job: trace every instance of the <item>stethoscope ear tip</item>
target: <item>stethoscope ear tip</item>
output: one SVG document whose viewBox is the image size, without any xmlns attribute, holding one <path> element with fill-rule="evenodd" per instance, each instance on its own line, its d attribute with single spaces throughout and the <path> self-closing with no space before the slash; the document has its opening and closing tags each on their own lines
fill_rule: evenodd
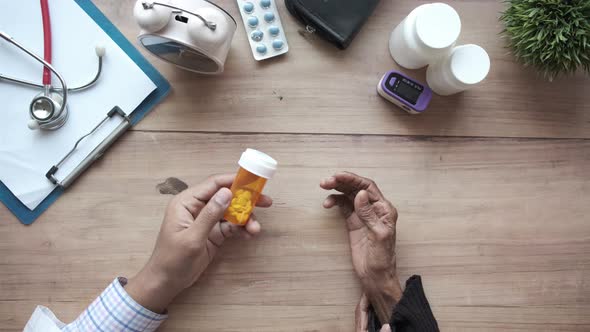
<svg viewBox="0 0 590 332">
<path fill-rule="evenodd" d="M 106 49 L 104 45 L 100 45 L 100 44 L 95 47 L 96 56 L 97 55 L 99 57 L 103 57 L 106 53 Z"/>
</svg>

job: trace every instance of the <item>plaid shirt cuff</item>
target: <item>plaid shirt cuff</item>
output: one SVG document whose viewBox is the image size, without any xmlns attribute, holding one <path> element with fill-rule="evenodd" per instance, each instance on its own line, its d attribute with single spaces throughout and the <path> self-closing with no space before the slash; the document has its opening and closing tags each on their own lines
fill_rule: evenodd
<svg viewBox="0 0 590 332">
<path fill-rule="evenodd" d="M 67 326 L 63 331 L 72 331 L 129 332 L 154 332 L 167 317 L 167 314 L 157 314 L 143 307 L 130 297 L 123 288 L 127 282 L 127 278 L 119 277 L 113 281 L 93 303 L 72 323 Z"/>
</svg>

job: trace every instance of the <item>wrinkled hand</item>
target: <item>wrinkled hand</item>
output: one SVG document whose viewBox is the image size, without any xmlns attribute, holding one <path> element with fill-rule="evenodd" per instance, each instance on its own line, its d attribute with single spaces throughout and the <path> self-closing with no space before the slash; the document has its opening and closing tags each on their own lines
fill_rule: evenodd
<svg viewBox="0 0 590 332">
<path fill-rule="evenodd" d="M 396 256 L 395 251 L 397 212 L 395 208 L 383 195 L 377 186 L 372 180 L 347 172 L 341 172 L 320 182 L 320 186 L 326 190 L 336 190 L 341 194 L 330 194 L 322 204 L 327 209 L 338 206 L 345 217 L 349 233 L 349 238 L 352 254 L 353 266 L 369 299 L 373 305 L 381 321 L 388 321 L 391 309 L 401 296 L 401 288 L 396 273 Z"/>
<path fill-rule="evenodd" d="M 176 195 L 168 205 L 153 253 L 147 264 L 134 278 L 130 279 L 125 288 L 131 297 L 146 308 L 156 312 L 163 312 L 176 295 L 196 282 L 213 259 L 220 247 L 227 238 L 238 235 L 248 239 L 260 232 L 261 228 L 259 223 L 252 217 L 244 227 L 234 225 L 222 220 L 225 211 L 231 202 L 232 194 L 229 189 L 234 179 L 234 174 L 212 176 L 197 186 L 191 187 Z M 257 205 L 261 207 L 269 207 L 272 203 L 272 198 L 262 195 Z"/>
</svg>

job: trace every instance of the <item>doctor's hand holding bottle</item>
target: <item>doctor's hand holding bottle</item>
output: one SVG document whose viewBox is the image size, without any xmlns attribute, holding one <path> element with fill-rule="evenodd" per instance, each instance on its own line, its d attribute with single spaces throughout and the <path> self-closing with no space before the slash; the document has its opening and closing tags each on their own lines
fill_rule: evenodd
<svg viewBox="0 0 590 332">
<path fill-rule="evenodd" d="M 232 199 L 232 194 L 229 188 L 234 180 L 235 175 L 227 174 L 225 175 L 213 175 L 203 182 L 187 189 L 175 196 L 168 205 L 162 225 L 151 257 L 146 265 L 135 277 L 131 278 L 125 288 L 131 297 L 145 307 L 155 312 L 163 312 L 166 308 L 178 294 L 195 283 L 208 266 L 225 240 L 236 235 L 249 239 L 261 232 L 261 227 L 254 215 L 250 219 L 245 226 L 238 226 L 222 220 L 224 213 Z M 270 207 L 273 199 L 263 194 L 257 203 L 258 207 Z"/>
</svg>

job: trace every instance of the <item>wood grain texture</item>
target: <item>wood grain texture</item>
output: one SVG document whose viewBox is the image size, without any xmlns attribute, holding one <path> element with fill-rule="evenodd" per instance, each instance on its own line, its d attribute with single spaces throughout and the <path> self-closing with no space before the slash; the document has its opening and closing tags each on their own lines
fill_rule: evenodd
<svg viewBox="0 0 590 332">
<path fill-rule="evenodd" d="M 400 211 L 398 238 L 399 272 L 404 279 L 413 274 L 422 274 L 429 299 L 443 331 L 586 331 L 590 329 L 590 204 L 590 140 L 422 138 L 334 135 L 257 135 L 133 132 L 126 135 L 31 227 L 21 226 L 5 207 L 0 207 L 0 321 L 1 331 L 20 331 L 37 303 L 50 306 L 65 322 L 73 319 L 116 275 L 131 276 L 149 257 L 169 195 L 160 195 L 154 186 L 171 176 L 194 184 L 210 173 L 235 171 L 235 162 L 243 148 L 253 146 L 268 152 L 280 161 L 280 171 L 266 189 L 275 199 L 275 207 L 257 214 L 264 228 L 261 237 L 252 242 L 236 241 L 229 243 L 198 284 L 180 296 L 170 309 L 171 317 L 161 331 L 352 331 L 353 313 L 360 291 L 350 261 L 346 231 L 338 213 L 320 208 L 325 194 L 317 185 L 320 179 L 344 168 L 374 178 Z"/>
<path fill-rule="evenodd" d="M 205 77 L 180 71 L 141 51 L 173 84 L 173 93 L 131 132 L 126 135 L 32 226 L 22 226 L 6 208 L 0 205 L 0 331 L 20 331 L 37 304 L 49 305 L 63 321 L 71 321 L 116 275 L 131 276 L 145 263 L 152 249 L 168 196 L 159 194 L 155 186 L 171 176 L 191 184 L 214 172 L 235 172 L 235 162 L 244 147 L 258 147 L 280 160 L 280 171 L 267 190 L 275 199 L 275 207 L 257 213 L 264 227 L 261 237 L 252 242 L 236 241 L 227 244 L 199 283 L 180 296 L 170 310 L 171 315 L 162 332 L 210 331 L 352 331 L 354 310 L 361 291 L 351 266 L 346 232 L 338 213 L 320 208 L 325 194 L 318 186 L 319 179 L 343 168 L 374 178 L 400 211 L 398 247 L 400 278 L 420 273 L 442 331 L 590 331 L 590 134 L 590 80 L 582 74 L 548 83 L 513 61 L 497 34 L 503 29 L 497 20 L 503 4 L 490 0 L 450 1 L 464 21 L 461 43 L 476 43 L 486 48 L 492 59 L 492 71 L 485 83 L 466 93 L 446 98 L 435 97 L 428 112 L 419 117 L 406 115 L 378 97 L 374 89 L 382 73 L 397 67 L 387 52 L 387 39 L 395 24 L 422 1 L 384 0 L 347 52 L 339 51 L 321 41 L 299 35 L 300 26 L 277 0 L 291 48 L 287 56 L 261 63 L 253 61 L 240 23 L 223 76 Z M 96 4 L 134 44 L 138 29 L 131 15 L 133 0 L 95 0 Z M 234 0 L 216 1 L 239 19 Z M 423 81 L 424 70 L 410 73 Z"/>
<path fill-rule="evenodd" d="M 303 37 L 297 32 L 303 28 L 287 12 L 282 1 L 277 1 L 291 50 L 286 56 L 259 63 L 253 59 L 241 21 L 238 27 L 226 65 L 226 71 L 222 76 L 205 77 L 177 69 L 151 56 L 147 56 L 172 84 L 173 90 L 169 98 L 139 125 L 138 129 L 227 132 L 387 134 L 453 136 L 589 138 L 590 131 L 590 80 L 583 74 L 548 82 L 514 61 L 499 35 L 503 27 L 497 20 L 504 6 L 498 0 L 449 1 L 461 15 L 463 28 L 460 43 L 477 43 L 487 50 L 492 60 L 492 69 L 486 82 L 466 93 L 449 97 L 435 97 L 427 113 L 420 116 L 410 116 L 379 97 L 376 92 L 376 85 L 383 74 L 390 69 L 399 69 L 389 54 L 388 45 L 389 34 L 397 23 L 415 7 L 423 2 L 408 0 L 382 0 L 375 13 L 363 28 L 349 49 L 341 51 L 321 41 Z M 139 29 L 131 15 L 134 0 L 96 0 L 97 4 L 124 34 L 137 45 L 136 38 Z M 234 0 L 216 1 L 239 20 L 238 9 Z M 424 82 L 424 70 L 407 72 Z"/>
</svg>

